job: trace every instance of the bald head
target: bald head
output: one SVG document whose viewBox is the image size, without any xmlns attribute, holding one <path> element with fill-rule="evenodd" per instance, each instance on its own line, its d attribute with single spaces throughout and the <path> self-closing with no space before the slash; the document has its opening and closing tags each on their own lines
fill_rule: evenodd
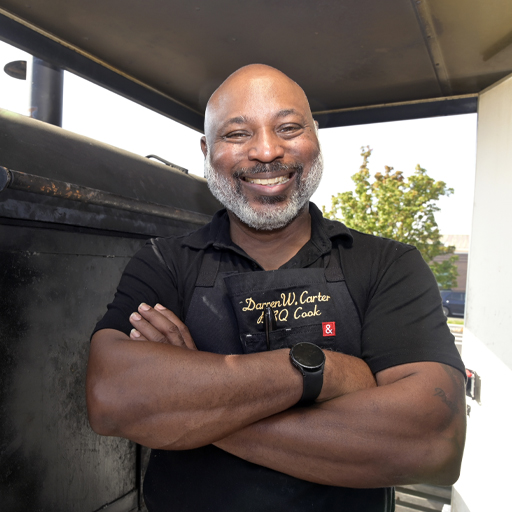
<svg viewBox="0 0 512 512">
<path fill-rule="evenodd" d="M 217 89 L 210 98 L 207 105 L 205 115 L 205 134 L 208 142 L 212 139 L 217 128 L 232 115 L 245 117 L 253 109 L 260 109 L 267 105 L 271 107 L 279 102 L 278 107 L 287 110 L 291 108 L 298 109 L 306 119 L 308 124 L 314 125 L 307 97 L 301 87 L 282 72 L 270 66 L 259 64 L 252 64 L 243 67 L 231 74 Z"/>
<path fill-rule="evenodd" d="M 301 214 L 308 215 L 306 205 L 317 186 L 322 174 L 322 161 L 316 127 L 304 91 L 293 81 L 281 72 L 271 67 L 258 64 L 244 67 L 229 76 L 211 97 L 206 109 L 205 124 L 205 135 L 201 139 L 201 146 L 205 159 L 205 177 L 214 196 L 227 208 L 233 222 L 242 224 L 254 230 L 278 230 L 288 225 Z"/>
</svg>

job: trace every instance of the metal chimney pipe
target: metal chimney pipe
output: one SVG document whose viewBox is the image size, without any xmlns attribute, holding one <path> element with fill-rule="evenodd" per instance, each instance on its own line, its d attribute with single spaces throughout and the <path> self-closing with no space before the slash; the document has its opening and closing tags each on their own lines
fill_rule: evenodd
<svg viewBox="0 0 512 512">
<path fill-rule="evenodd" d="M 62 126 L 63 96 L 63 70 L 39 58 L 33 57 L 31 73 L 29 77 L 31 84 L 30 112 L 32 118 L 39 120 L 58 126 Z"/>
</svg>

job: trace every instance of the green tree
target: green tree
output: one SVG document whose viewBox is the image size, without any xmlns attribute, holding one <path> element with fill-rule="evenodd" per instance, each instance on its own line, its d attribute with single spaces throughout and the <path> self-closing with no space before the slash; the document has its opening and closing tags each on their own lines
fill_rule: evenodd
<svg viewBox="0 0 512 512">
<path fill-rule="evenodd" d="M 453 255 L 455 247 L 442 245 L 439 229 L 435 219 L 435 213 L 441 209 L 435 203 L 442 196 L 450 196 L 454 191 L 441 181 L 436 181 L 427 175 L 427 171 L 418 164 L 412 176 L 404 178 L 403 173 L 386 166 L 384 174 L 376 172 L 372 183 L 367 163 L 373 150 L 368 146 L 361 148 L 363 161 L 359 171 L 351 177 L 355 184 L 355 192 L 342 192 L 332 197 L 332 203 L 330 212 L 323 207 L 323 213 L 325 217 L 342 221 L 349 227 L 362 232 L 393 239 L 416 246 L 433 272 L 441 288 L 451 288 L 456 285 L 457 271 L 455 263 L 459 257 Z M 435 256 L 446 255 L 443 261 L 433 261 Z"/>
</svg>

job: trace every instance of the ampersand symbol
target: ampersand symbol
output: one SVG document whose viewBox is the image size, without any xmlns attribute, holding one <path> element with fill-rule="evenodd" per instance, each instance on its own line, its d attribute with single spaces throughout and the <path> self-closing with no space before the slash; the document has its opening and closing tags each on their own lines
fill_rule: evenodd
<svg viewBox="0 0 512 512">
<path fill-rule="evenodd" d="M 335 322 L 323 322 L 322 324 L 323 332 L 323 336 L 336 336 L 336 329 Z"/>
</svg>

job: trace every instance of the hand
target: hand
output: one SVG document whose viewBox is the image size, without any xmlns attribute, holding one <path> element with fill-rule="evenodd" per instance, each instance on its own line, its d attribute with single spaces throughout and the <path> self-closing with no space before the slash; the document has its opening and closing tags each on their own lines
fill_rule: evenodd
<svg viewBox="0 0 512 512">
<path fill-rule="evenodd" d="M 153 309 L 145 303 L 141 303 L 138 308 L 138 312 L 135 312 L 130 315 L 130 322 L 134 328 L 130 333 L 130 338 L 133 340 L 158 342 L 195 350 L 197 349 L 188 329 L 184 323 L 171 311 L 157 303 Z"/>
</svg>

